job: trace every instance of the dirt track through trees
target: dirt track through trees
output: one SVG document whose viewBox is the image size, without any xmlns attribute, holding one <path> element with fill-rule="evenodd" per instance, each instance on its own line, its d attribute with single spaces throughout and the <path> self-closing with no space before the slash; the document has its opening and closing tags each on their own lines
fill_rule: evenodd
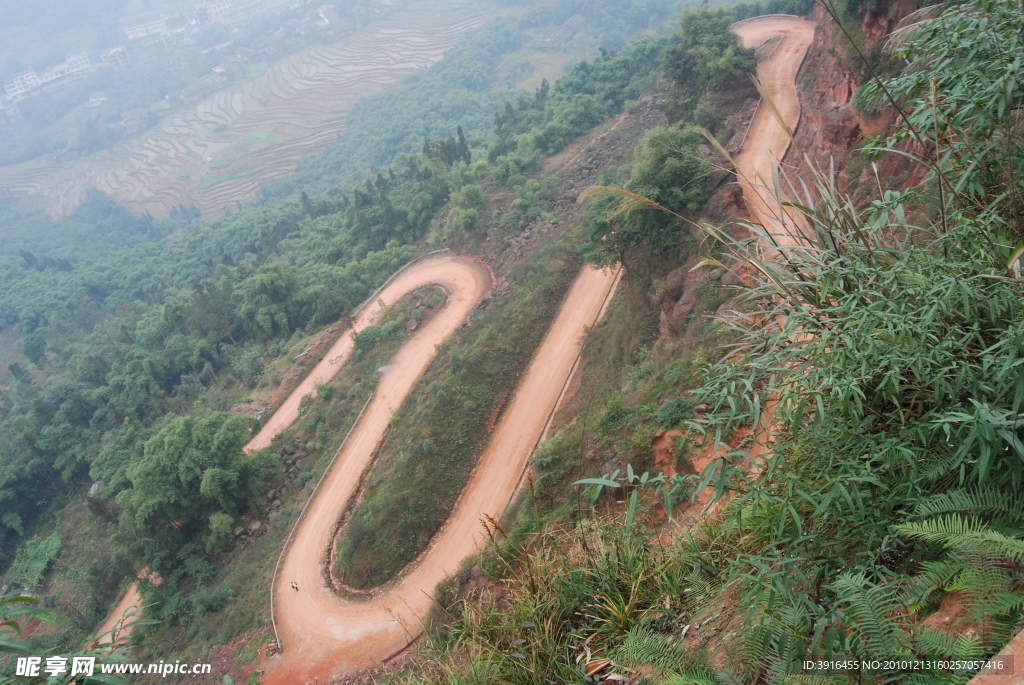
<svg viewBox="0 0 1024 685">
<path fill-rule="evenodd" d="M 771 100 L 771 104 L 762 99 L 751 123 L 743 148 L 735 158 L 737 178 L 754 222 L 762 225 L 780 245 L 792 244 L 804 228 L 803 217 L 796 213 L 784 213 L 789 228 L 782 227 L 777 199 L 772 190 L 774 169 L 789 150 L 791 138 L 799 123 L 801 109 L 796 86 L 796 78 L 805 55 L 814 38 L 815 24 L 805 19 L 782 15 L 777 15 L 741 21 L 731 27 L 746 47 L 753 48 L 777 36 L 783 37 L 769 58 L 758 65 L 758 77 Z M 769 401 L 756 435 L 742 431 L 733 438 L 734 443 L 753 435 L 753 444 L 746 451 L 753 462 L 767 450 L 773 434 L 772 412 L 775 401 Z M 709 445 L 693 463 L 699 471 L 727 452 L 724 445 Z M 710 486 L 696 496 L 704 512 L 711 510 L 722 500 L 713 499 L 714 488 Z M 768 240 L 762 245 L 766 251 L 774 248 Z"/>
</svg>

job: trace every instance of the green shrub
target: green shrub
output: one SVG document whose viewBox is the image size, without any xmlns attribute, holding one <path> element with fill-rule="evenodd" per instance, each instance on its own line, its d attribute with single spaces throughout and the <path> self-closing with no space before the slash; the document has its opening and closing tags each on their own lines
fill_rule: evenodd
<svg viewBox="0 0 1024 685">
<path fill-rule="evenodd" d="M 357 334 L 355 349 L 364 352 L 371 350 L 380 342 L 384 339 L 385 335 L 382 327 L 377 325 L 369 325 Z"/>
<path fill-rule="evenodd" d="M 610 435 L 626 424 L 630 416 L 630 410 L 625 405 L 624 399 L 621 394 L 616 393 L 609 401 L 603 414 L 598 427 L 598 434 L 602 436 Z"/>
<path fill-rule="evenodd" d="M 680 397 L 667 400 L 660 405 L 657 414 L 657 423 L 663 428 L 668 429 L 673 428 L 686 419 L 692 416 L 693 403 L 687 398 Z"/>
</svg>

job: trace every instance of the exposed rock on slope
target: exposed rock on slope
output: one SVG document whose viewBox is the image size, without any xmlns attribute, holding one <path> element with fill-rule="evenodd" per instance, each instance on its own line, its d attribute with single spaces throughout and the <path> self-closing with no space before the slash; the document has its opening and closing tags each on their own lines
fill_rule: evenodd
<svg viewBox="0 0 1024 685">
<path fill-rule="evenodd" d="M 806 159 L 818 170 L 826 172 L 834 165 L 842 185 L 856 196 L 858 188 L 874 188 L 877 183 L 873 169 L 865 157 L 854 152 L 872 138 L 887 131 L 896 121 L 892 108 L 886 107 L 876 116 L 858 110 L 854 105 L 854 97 L 861 83 L 870 76 L 868 71 L 854 68 L 858 57 L 823 11 L 818 8 L 813 15 L 818 24 L 814 39 L 799 73 L 798 82 L 802 104 L 802 119 L 795 133 L 793 144 L 783 162 L 787 169 L 808 179 Z M 869 11 L 865 13 L 862 28 L 871 46 L 885 40 L 901 18 L 919 7 L 917 2 L 904 2 L 893 7 L 888 14 Z M 883 186 L 891 188 L 905 187 L 920 180 L 923 170 L 905 158 L 886 154 L 877 161 L 878 174 Z"/>
</svg>

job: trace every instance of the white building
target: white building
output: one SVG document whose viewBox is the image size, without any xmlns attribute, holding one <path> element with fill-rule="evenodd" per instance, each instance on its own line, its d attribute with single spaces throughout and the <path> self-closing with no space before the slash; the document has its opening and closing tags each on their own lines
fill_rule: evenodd
<svg viewBox="0 0 1024 685">
<path fill-rule="evenodd" d="M 10 83 L 5 85 L 5 90 L 8 97 L 16 97 L 41 85 L 41 81 L 36 73 L 32 68 L 25 72 L 15 75 Z"/>
<path fill-rule="evenodd" d="M 216 17 L 216 20 L 232 28 L 242 25 L 258 18 L 275 15 L 296 9 L 310 1 L 308 0 L 240 0 L 229 3 L 230 7 L 221 10 Z M 207 5 L 207 12 L 210 13 L 210 5 Z"/>
<path fill-rule="evenodd" d="M 0 97 L 0 109 L 7 117 L 10 122 L 20 118 L 20 111 L 15 100 L 10 97 Z"/>
<path fill-rule="evenodd" d="M 88 56 L 84 53 L 70 54 L 66 57 L 66 62 L 48 67 L 47 67 L 39 77 L 42 84 L 44 84 L 75 73 L 88 70 L 91 66 Z"/>
<path fill-rule="evenodd" d="M 120 69 L 128 69 L 131 65 L 131 60 L 127 49 L 123 46 L 119 46 L 101 55 L 101 60 L 106 62 Z"/>
<path fill-rule="evenodd" d="M 16 98 L 30 91 L 45 84 L 79 72 L 86 71 L 91 68 L 91 63 L 86 53 L 67 54 L 66 62 L 48 67 L 41 74 L 37 74 L 33 68 L 13 77 L 12 81 L 4 86 L 7 97 Z"/>
<path fill-rule="evenodd" d="M 205 8 L 207 15 L 210 20 L 216 20 L 224 14 L 233 8 L 232 2 L 229 0 L 218 0 L 206 3 Z"/>
<path fill-rule="evenodd" d="M 154 34 L 164 34 L 167 30 L 165 17 L 160 17 L 138 22 L 123 26 L 122 29 L 125 35 L 128 40 L 145 37 Z"/>
</svg>

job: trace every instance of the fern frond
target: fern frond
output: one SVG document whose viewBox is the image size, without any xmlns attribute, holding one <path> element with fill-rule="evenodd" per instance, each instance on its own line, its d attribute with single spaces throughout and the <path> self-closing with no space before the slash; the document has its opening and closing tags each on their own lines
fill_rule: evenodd
<svg viewBox="0 0 1024 685">
<path fill-rule="evenodd" d="M 905 599 L 911 612 L 920 611 L 931 595 L 938 591 L 946 589 L 953 580 L 964 568 L 965 564 L 964 560 L 951 555 L 946 555 L 942 560 L 924 563 L 922 573 L 910 581 L 905 591 Z"/>
<path fill-rule="evenodd" d="M 914 636 L 915 645 L 927 659 L 945 659 L 968 660 L 981 659 L 984 655 L 984 648 L 979 638 L 972 634 L 956 635 L 934 627 L 921 627 Z"/>
<path fill-rule="evenodd" d="M 680 646 L 669 638 L 642 626 L 635 626 L 628 633 L 623 643 L 615 652 L 615 660 L 629 666 L 652 666 L 660 671 L 680 675 L 687 670 L 689 663 L 686 655 Z"/>
<path fill-rule="evenodd" d="M 659 685 L 720 685 L 714 672 L 704 668 L 697 667 L 693 667 L 680 674 L 674 674 L 668 678 L 659 682 Z"/>
<path fill-rule="evenodd" d="M 1008 523 L 1024 522 L 1024 493 L 1008 494 L 1005 490 L 992 487 L 977 487 L 979 488 L 953 490 L 926 498 L 915 507 L 914 515 L 922 517 L 956 513 L 981 517 L 1003 519 Z"/>
<path fill-rule="evenodd" d="M 977 518 L 971 517 L 965 518 L 955 514 L 950 514 L 919 522 L 913 522 L 894 526 L 895 531 L 909 537 L 922 539 L 928 542 L 936 542 L 948 545 L 954 544 L 967 536 L 979 535 L 986 530 L 985 524 Z"/>
<path fill-rule="evenodd" d="M 925 654 L 933 658 L 951 658 L 956 649 L 957 636 L 949 632 L 932 627 L 926 626 L 918 630 L 914 638 L 915 645 Z"/>
<path fill-rule="evenodd" d="M 848 683 L 848 680 L 839 675 L 809 674 L 784 674 L 772 680 L 775 685 L 836 685 Z"/>
<path fill-rule="evenodd" d="M 977 537 L 977 542 L 981 543 L 986 546 L 989 555 L 1018 564 L 1024 564 L 1024 541 L 1010 537 L 994 530 L 989 529 Z M 970 541 L 974 542 L 973 535 Z"/>
<path fill-rule="evenodd" d="M 1012 590 L 1017 580 L 1002 568 L 984 564 L 967 564 L 950 585 L 948 589 L 962 593 L 965 602 L 970 608 L 970 615 L 976 619 L 983 619 L 994 616 L 1003 616 L 1017 612 L 1024 603 L 1024 593 Z"/>
<path fill-rule="evenodd" d="M 900 610 L 904 608 L 899 599 L 897 588 L 892 585 L 880 585 L 872 583 L 864 573 L 847 573 L 840 574 L 832 586 L 851 621 L 853 630 L 864 648 L 866 655 L 883 658 L 900 654 L 899 644 L 904 636 L 900 622 L 902 614 Z"/>
<path fill-rule="evenodd" d="M 717 596 L 720 588 L 720 583 L 717 578 L 713 578 L 695 569 L 686 579 L 684 593 L 686 606 L 691 610 L 699 609 L 702 606 L 709 600 Z"/>
</svg>

